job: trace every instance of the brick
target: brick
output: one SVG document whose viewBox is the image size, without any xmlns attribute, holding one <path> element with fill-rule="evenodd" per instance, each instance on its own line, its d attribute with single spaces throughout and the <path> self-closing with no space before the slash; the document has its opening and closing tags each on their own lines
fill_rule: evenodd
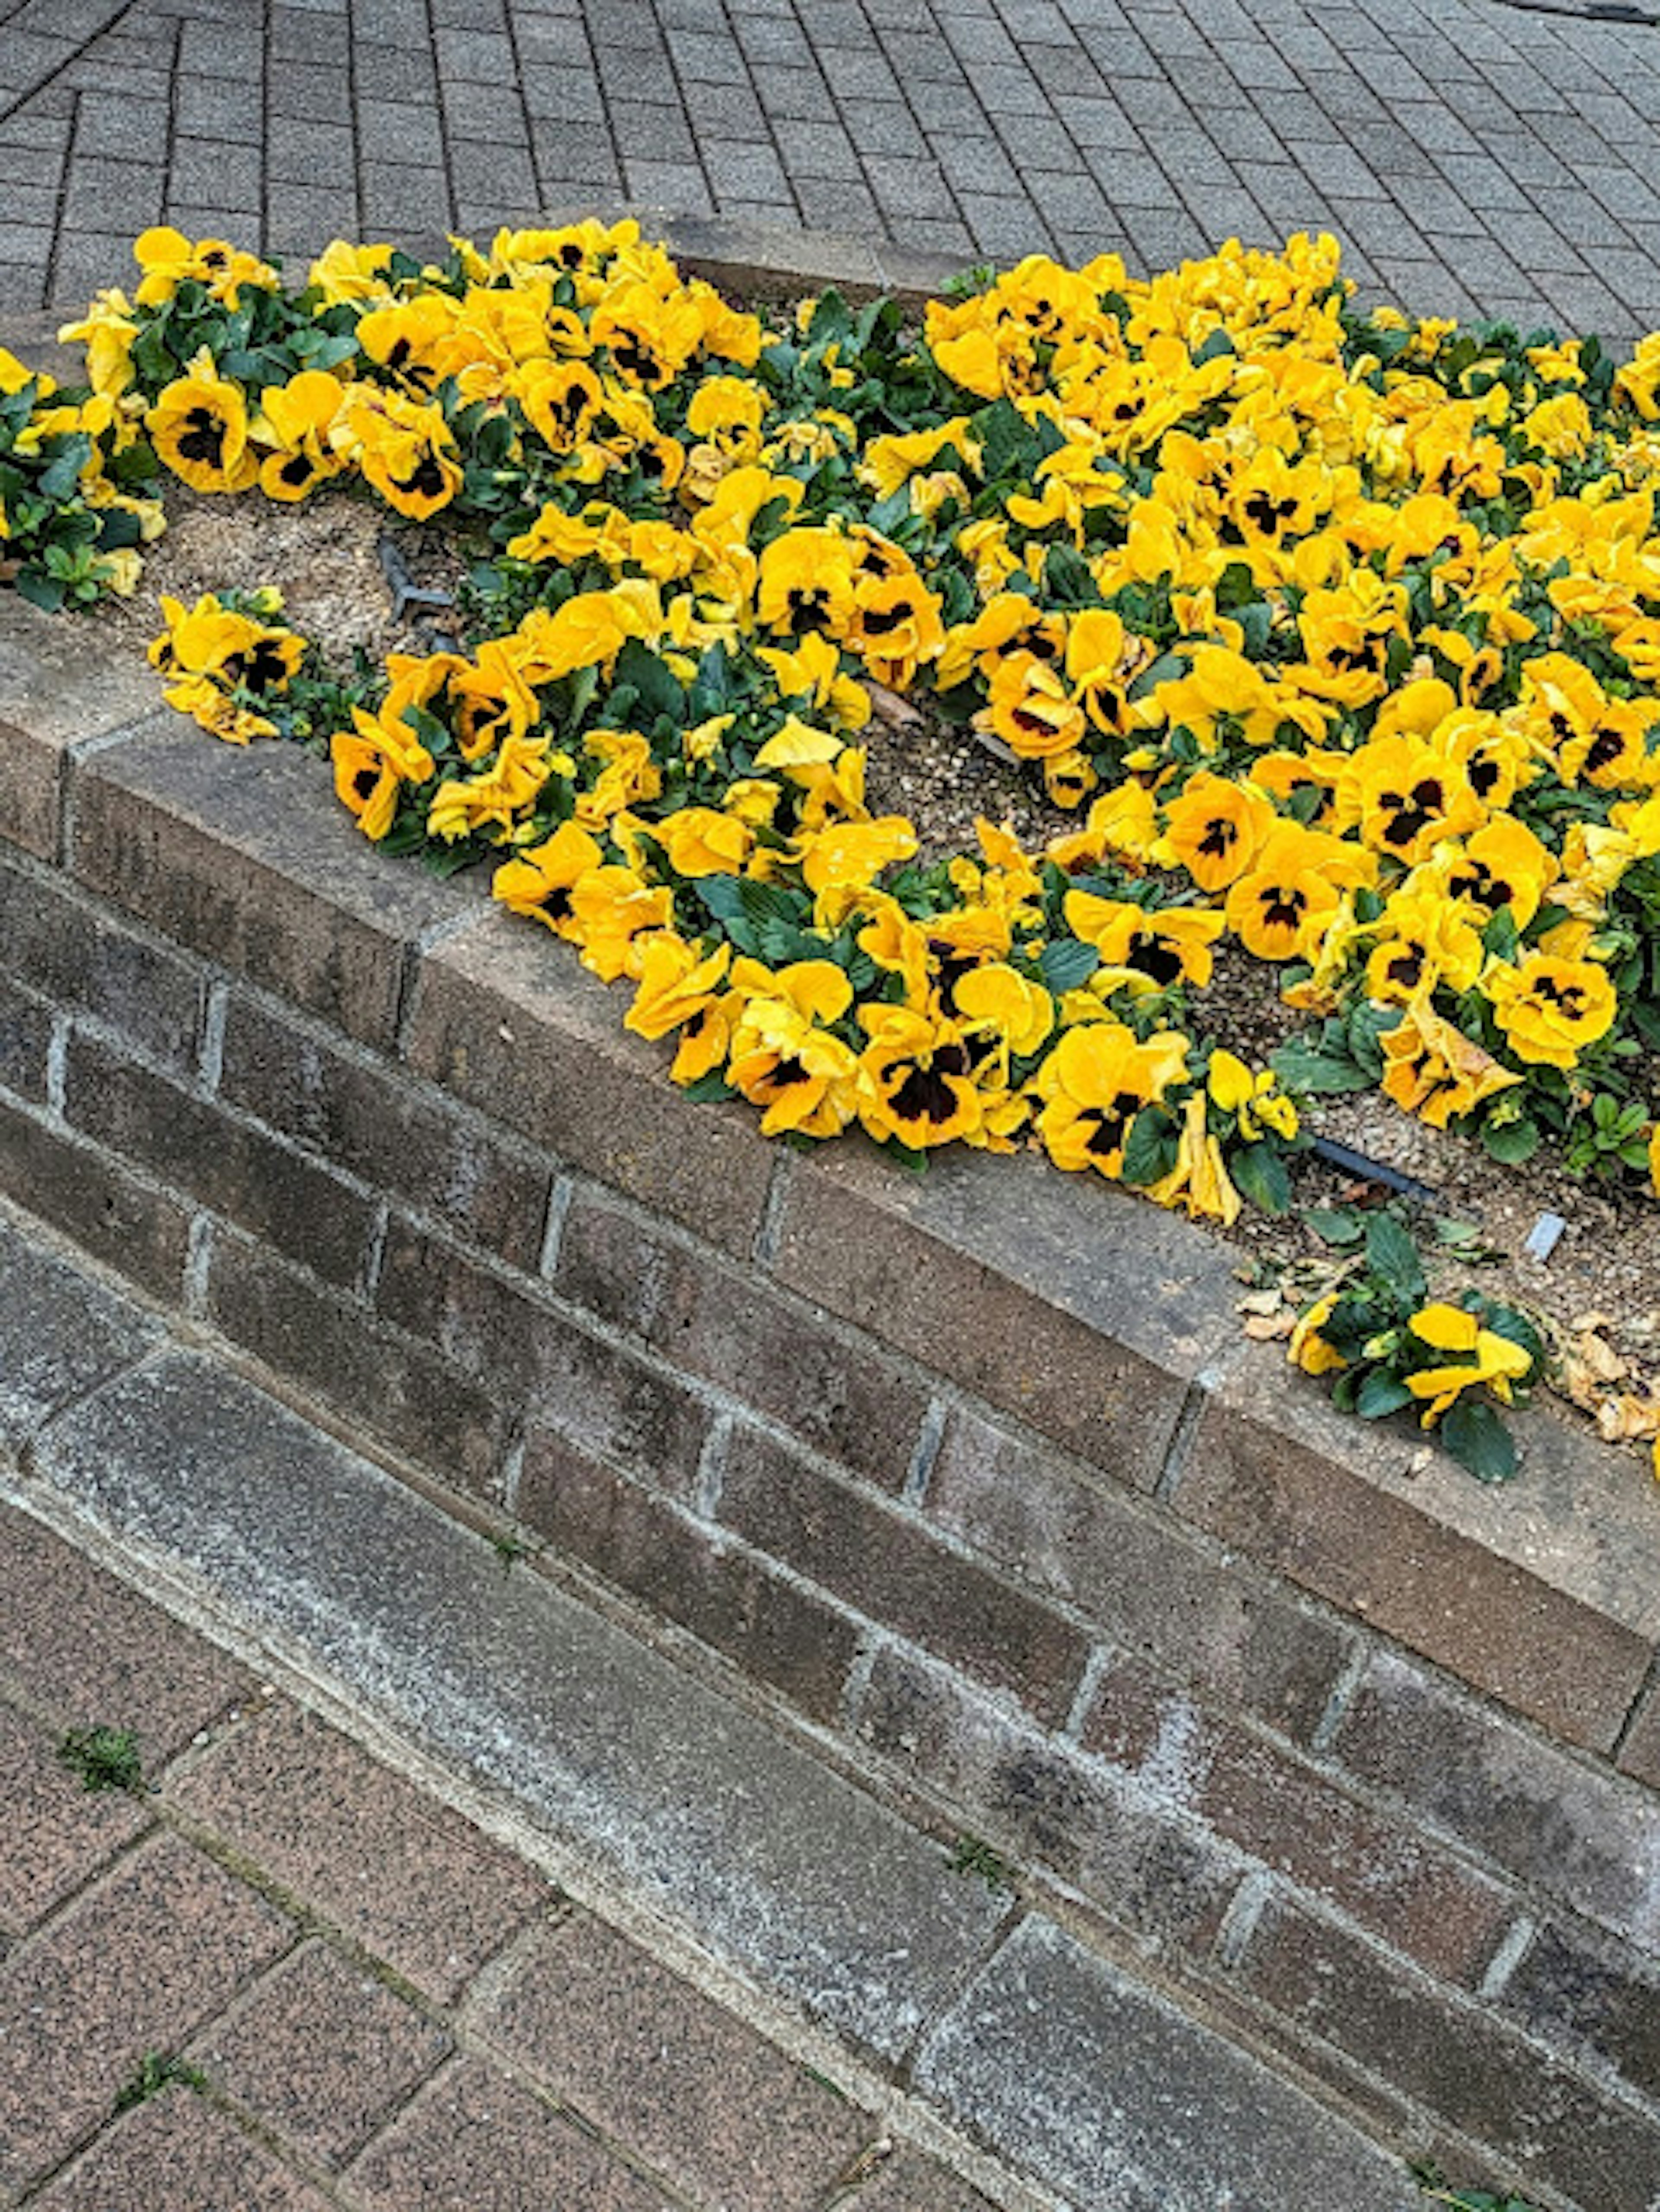
<svg viewBox="0 0 1660 2212">
<path fill-rule="evenodd" d="M 335 1295 L 230 1232 L 216 1231 L 210 1261 L 206 1306 L 213 1324 L 277 1373 L 295 1381 L 460 1490 L 490 1492 L 511 1422 L 501 1401 L 459 1368 L 376 1326 L 363 1307 Z"/>
<path fill-rule="evenodd" d="M 175 1302 L 179 1296 L 191 1227 L 187 1210 L 146 1186 L 92 1146 L 50 1128 L 23 1109 L 0 1100 L 0 1190 L 143 1288 Z"/>
<path fill-rule="evenodd" d="M 1660 1948 L 1660 1797 L 1572 1756 L 1496 1713 L 1458 1695 L 1402 1658 L 1380 1652 L 1371 1661 L 1335 1740 L 1335 1754 L 1352 1772 L 1400 1797 L 1420 1817 L 1433 1822 L 1522 1878 L 1650 1949 Z"/>
<path fill-rule="evenodd" d="M 17 2191 L 58 2162 L 94 2123 L 105 2118 L 148 2050 L 173 2051 L 291 1941 L 292 1925 L 272 1907 L 179 1838 L 167 1833 L 142 1844 L 37 1938 L 0 1960 L 0 2019 L 6 2022 L 7 2068 L 0 2075 L 0 2188 Z"/>
<path fill-rule="evenodd" d="M 305 2179 L 279 2164 L 271 2152 L 183 2086 L 175 2085 L 125 2116 L 32 2202 L 45 2212 L 107 2212 L 110 2205 L 167 2207 L 167 2212 L 217 2212 L 233 2203 L 239 2212 L 328 2212 L 327 2202 Z"/>
<path fill-rule="evenodd" d="M 1557 2044 L 1589 2070 L 1612 2066 L 1633 2088 L 1660 2107 L 1660 1963 L 1651 1958 L 1639 1960 L 1566 1921 L 1541 1926 L 1503 1991 L 1502 2006 L 1539 2038 Z"/>
<path fill-rule="evenodd" d="M 889 1489 L 898 1491 L 911 1464 L 928 1397 L 917 1377 L 876 1344 L 852 1340 L 757 1282 L 752 1272 L 732 1268 L 610 1205 L 578 1198 L 563 1223 L 554 1283 L 557 1291 L 636 1338 L 681 1369 L 700 1375 L 794 1430 L 805 1441 Z"/>
<path fill-rule="evenodd" d="M 441 1242 L 399 1222 L 388 1232 L 380 1293 L 380 1310 L 402 1328 L 433 1344 L 505 1405 L 518 1407 L 584 1451 L 637 1470 L 663 1489 L 687 1491 L 696 1474 L 708 1430 L 709 1413 L 696 1399 L 638 1356 L 605 1342 L 547 1304 Z"/>
<path fill-rule="evenodd" d="M 272 1705 L 227 1741 L 209 1748 L 171 1787 L 176 1802 L 233 1844 L 284 1887 L 441 2002 L 451 2002 L 484 1961 L 534 1916 L 548 1895 L 541 1876 L 322 1722 L 284 1702 Z"/>
<path fill-rule="evenodd" d="M 1572 1741 L 1602 1749 L 1612 1745 L 1643 1680 L 1660 1621 L 1660 1501 L 1632 1485 L 1605 1447 L 1543 1414 L 1529 1417 L 1525 1479 L 1509 1489 L 1475 1484 L 1447 1460 L 1408 1475 L 1414 1435 L 1353 1424 L 1311 1393 L 1286 1388 L 1283 1359 L 1264 1347 L 1248 1351 L 1231 1382 L 1208 1400 L 1176 1500 L 1177 1511 L 1236 1547 Z"/>
<path fill-rule="evenodd" d="M 441 1217 L 458 1233 L 520 1266 L 533 1267 L 540 1249 L 551 1184 L 551 1171 L 455 1111 L 444 1099 L 415 1089 L 388 1069 L 367 1066 L 335 1048 L 325 1036 L 239 998 L 228 1010 L 219 1094 L 333 1164 Z"/>
<path fill-rule="evenodd" d="M 155 713 L 158 699 L 155 674 L 139 657 L 116 654 L 97 624 L 80 624 L 47 615 L 8 591 L 0 600 L 0 836 L 46 860 L 55 859 L 58 847 L 61 773 L 65 755 L 78 743 L 124 729 Z"/>
<path fill-rule="evenodd" d="M 121 927 L 115 918 L 56 882 L 0 860 L 0 940 L 5 943 L 7 975 L 58 1007 L 88 1016 L 113 1028 L 167 1066 L 185 1073 L 194 1065 L 202 996 L 201 979 L 190 965 Z"/>
<path fill-rule="evenodd" d="M 1294 1602 L 1268 1578 L 1251 1575 L 1239 1561 L 1205 1553 L 1175 1526 L 1066 1466 L 1053 1450 L 1044 1450 L 960 1407 L 951 1415 L 927 1492 L 927 1516 L 1030 1584 L 1073 1604 L 1122 1645 L 1148 1653 L 1201 1686 L 1243 1704 L 1293 1737 L 1306 1741 L 1317 1725 L 1353 1644 L 1340 1629 Z"/>
<path fill-rule="evenodd" d="M 517 2212 L 532 2206 L 579 2204 L 582 2212 L 674 2212 L 666 2197 L 494 2067 L 471 2059 L 448 2070 L 429 2087 L 358 2163 L 350 2175 L 354 2193 L 368 2212 L 417 2212 L 417 2209 L 465 2206 L 467 2212 Z"/>
<path fill-rule="evenodd" d="M 585 1915 L 538 1937 L 532 1954 L 479 2016 L 478 2026 L 516 2064 L 528 2069 L 602 2133 L 623 2142 L 690 2199 L 756 2212 L 816 2212 L 848 2161 L 875 2131 L 873 2123 L 640 1948 L 596 1920 Z"/>
<path fill-rule="evenodd" d="M 856 1720 L 859 1736 L 897 1767 L 944 1796 L 964 1814 L 966 1825 L 1018 1863 L 1040 1863 L 1077 1888 L 1151 1951 L 1202 1955 L 1214 1941 L 1245 1865 L 1240 1855 L 1104 1765 L 1044 1735 L 1018 1715 L 976 1693 L 944 1668 L 895 1646 L 879 1651 Z"/>
<path fill-rule="evenodd" d="M 331 1282 L 347 1288 L 356 1284 L 365 1267 L 374 1209 L 370 1200 L 225 1111 L 77 1031 L 70 1036 L 66 1064 L 64 1112 L 70 1125 L 163 1183 L 227 1218 Z"/>
<path fill-rule="evenodd" d="M 190 2058 L 222 2090 L 309 2156 L 337 2169 L 352 2157 L 453 2047 L 452 2037 L 405 2000 L 321 1943 L 311 1943 L 291 1954 L 255 1984 L 236 2009 L 192 2045 Z"/>
<path fill-rule="evenodd" d="M 1660 2184 L 1660 2124 L 1607 2098 L 1543 2056 L 1526 2039 L 1339 1929 L 1282 1904 L 1269 1907 L 1245 1950 L 1239 1972 L 1244 1987 L 1311 2033 L 1359 2060 L 1449 2123 L 1491 2148 L 1520 2188 L 1538 2183 L 1609 2212 L 1646 2212 Z"/>
<path fill-rule="evenodd" d="M 925 1178 L 903 1177 L 876 1154 L 850 1143 L 831 1158 L 796 1162 L 788 1190 L 775 1271 L 787 1285 L 1051 1436 L 1117 1480 L 1150 1489 L 1158 1478 L 1189 1382 L 1234 1323 L 1225 1248 L 1122 1193 L 1057 1176 L 1035 1160 L 940 1159 Z"/>
<path fill-rule="evenodd" d="M 577 1559 L 600 1576 L 782 1692 L 817 1720 L 834 1719 L 846 1674 L 858 1651 L 858 1627 L 813 1593 L 799 1588 L 674 1507 L 582 1455 L 544 1430 L 527 1439 L 515 1504 L 517 1517 L 550 1540 L 563 1557 Z"/>
<path fill-rule="evenodd" d="M 0 1794 L 6 1806 L 6 1849 L 0 1859 L 0 1935 L 20 1936 L 89 1879 L 117 1850 L 143 1832 L 149 1817 L 137 1798 L 118 1792 L 89 1792 L 56 1753 L 56 1746 L 46 1732 L 7 1706 L 0 1705 Z"/>
<path fill-rule="evenodd" d="M 1012 1690 L 1041 1717 L 1059 1720 L 1068 1709 L 1090 1647 L 1082 1632 L 969 1559 L 945 1547 L 915 1520 L 831 1477 L 757 1431 L 739 1426 L 728 1441 L 719 1510 L 721 1521 L 759 1549 L 784 1561 L 878 1623 L 911 1638 L 990 1684 Z"/>
<path fill-rule="evenodd" d="M 1660 1791 L 1660 1680 L 1651 1684 L 1620 1750 L 1618 1763 L 1622 1771 Z"/>
<path fill-rule="evenodd" d="M 1084 1747 L 1128 1765 L 1146 1787 L 1163 1793 L 1216 1834 L 1352 1917 L 1399 1950 L 1444 1978 L 1474 1984 L 1491 1959 L 1516 1907 L 1512 1893 L 1415 1832 L 1411 1822 L 1376 1813 L 1321 1771 L 1252 1732 L 1210 1715 L 1132 1661 L 1109 1669 L 1083 1735 Z"/>
<path fill-rule="evenodd" d="M 582 970 L 571 955 L 511 915 L 499 915 L 425 957 L 418 979 L 409 1048 L 410 1064 L 460 1097 L 581 1169 L 746 1258 L 763 1214 L 776 1157 L 740 1109 L 692 1108 L 666 1084 L 663 1053 L 622 1030 L 623 1000 Z"/>
<path fill-rule="evenodd" d="M 398 866 L 368 848 L 334 800 L 325 769 L 295 748 L 274 745 L 236 752 L 172 723 L 88 762 L 78 781 L 73 865 L 78 879 L 172 938 L 291 1000 L 371 1044 L 392 1043 L 401 997 L 404 963 L 422 932 L 465 915 L 474 902 L 468 886 Z"/>
<path fill-rule="evenodd" d="M 931 2033 L 916 2063 L 916 2083 L 925 2095 L 1025 2173 L 1077 2202 L 1124 2207 L 1124 2212 L 1170 2212 L 1177 2206 L 1343 2207 L 1343 2212 L 1411 2212 L 1418 2194 L 1396 2160 L 1347 2122 L 1046 1921 L 1026 1918 Z"/>
<path fill-rule="evenodd" d="M 0 1510 L 0 1583 L 8 1595 L 0 1613 L 0 1668 L 23 1696 L 66 1726 L 99 1724 L 132 1729 L 147 1771 L 150 1772 L 209 1724 L 252 1695 L 255 1686 L 238 1664 L 150 1605 L 38 1522 L 10 1509 Z"/>
</svg>

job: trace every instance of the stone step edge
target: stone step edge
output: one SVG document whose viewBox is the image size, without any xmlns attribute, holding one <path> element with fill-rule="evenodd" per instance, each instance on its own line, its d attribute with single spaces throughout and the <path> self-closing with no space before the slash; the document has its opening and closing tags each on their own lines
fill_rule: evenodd
<svg viewBox="0 0 1660 2212">
<path fill-rule="evenodd" d="M 1347 2119 L 1329 2097 L 1281 2072 L 1175 2004 L 1159 1984 L 1094 1953 L 1032 1901 L 995 1913 L 918 2018 L 903 2064 L 886 2070 L 780 1991 L 766 1988 L 690 1916 L 661 1911 L 613 1869 L 599 1869 L 581 1839 L 563 1842 L 524 1800 L 498 1783 L 471 1778 L 421 1740 L 420 1724 L 401 1708 L 389 1711 L 383 1681 L 359 1690 L 292 1633 L 256 1622 L 182 1550 L 101 1522 L 87 1504 L 52 1483 L 36 1460 L 37 1447 L 149 1370 L 169 1363 L 216 1372 L 234 1390 L 266 1401 L 280 1419 L 309 1428 L 323 1448 L 352 1462 L 417 1510 L 436 1514 L 464 1545 L 483 1532 L 462 1530 L 331 1420 L 310 1422 L 291 1393 L 270 1389 L 257 1369 L 176 1326 L 47 1230 L 39 1239 L 43 1258 L 75 1275 L 94 1297 L 143 1320 L 147 1341 L 79 1395 L 55 1407 L 15 1456 L 0 1450 L 0 1498 L 51 1528 L 182 1623 L 226 1649 L 377 1757 L 540 1869 L 575 1899 L 619 1929 L 792 2057 L 838 2084 L 895 2138 L 934 2158 L 1007 2212 L 1071 2212 L 1073 2201 L 1005 2163 L 1006 2133 L 1019 2142 L 1020 2111 L 984 2127 L 971 2106 L 978 2142 L 914 2091 L 946 2033 L 960 2034 L 966 2000 L 1006 1974 L 1010 1958 L 1065 1954 L 1075 1995 L 1092 2008 L 1101 1981 L 1109 2006 L 1130 1994 L 1144 2014 L 1163 2014 L 1177 2038 L 1225 2051 L 1261 2084 L 1292 2136 L 1316 2140 L 1320 2166 L 1352 2157 L 1366 2212 L 1416 2203 L 1399 2158 Z M 939 1845 L 836 1762 L 818 1760 L 798 1728 L 783 1750 L 824 1768 L 827 1781 L 854 1791 L 933 1851 Z M 543 1585 L 548 1601 L 593 1616 L 666 1673 L 679 1674 L 672 1656 L 555 1583 Z M 696 1691 L 775 1732 L 775 1720 L 693 1676 Z M 1094 2135 L 1094 2103 L 1077 2111 L 1076 2130 Z M 3 1208 L 9 1228 L 37 1227 L 20 1209 Z"/>
</svg>

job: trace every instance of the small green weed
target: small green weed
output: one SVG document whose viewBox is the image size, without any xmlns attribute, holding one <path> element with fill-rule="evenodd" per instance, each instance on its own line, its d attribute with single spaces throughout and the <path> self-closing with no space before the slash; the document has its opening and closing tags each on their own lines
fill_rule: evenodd
<svg viewBox="0 0 1660 2212">
<path fill-rule="evenodd" d="M 489 1540 L 502 1562 L 504 1572 L 509 1572 L 521 1560 L 531 1555 L 531 1546 L 513 1534 L 502 1532 L 490 1534 Z"/>
<path fill-rule="evenodd" d="M 97 1726 L 67 1731 L 58 1747 L 58 1759 L 79 1774 L 85 1791 L 119 1790 L 136 1793 L 143 1788 L 143 1779 L 137 1736 L 131 1730 Z"/>
<path fill-rule="evenodd" d="M 200 2093 L 208 2087 L 204 2074 L 177 2056 L 153 2051 L 145 2053 L 134 2076 L 118 2091 L 112 2111 L 119 2116 L 158 2095 L 169 2087 L 179 2086 Z"/>
<path fill-rule="evenodd" d="M 953 1874 L 979 1877 L 993 1890 L 1011 1887 L 1011 1871 L 1008 1863 L 991 1845 L 966 1833 L 958 1836 L 948 1869 Z"/>
</svg>

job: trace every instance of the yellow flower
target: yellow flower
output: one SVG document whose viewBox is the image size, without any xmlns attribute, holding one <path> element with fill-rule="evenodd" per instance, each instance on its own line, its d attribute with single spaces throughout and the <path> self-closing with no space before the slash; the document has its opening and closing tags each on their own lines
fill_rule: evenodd
<svg viewBox="0 0 1660 2212">
<path fill-rule="evenodd" d="M 1612 1026 L 1619 1012 L 1617 993 L 1606 970 L 1590 960 L 1560 958 L 1534 951 L 1517 966 L 1494 965 L 1485 976 L 1482 987 L 1511 1048 L 1525 1060 L 1566 1069 L 1575 1066 L 1584 1047 L 1599 1040 Z"/>
<path fill-rule="evenodd" d="M 1067 1030 L 1039 1068 L 1031 1087 L 1044 1103 L 1038 1118 L 1038 1133 L 1051 1158 L 1066 1170 L 1092 1168 L 1110 1180 L 1122 1174 L 1124 1148 L 1133 1121 L 1145 1106 L 1158 1101 L 1187 1072 L 1187 1040 L 1177 1031 L 1158 1031 L 1143 1043 L 1124 1024 L 1109 1018 Z"/>
<path fill-rule="evenodd" d="M 159 458 L 185 483 L 204 493 L 235 493 L 247 489 L 258 477 L 258 458 L 249 447 L 247 411 L 240 387 L 220 377 L 205 347 L 192 358 L 185 374 L 166 386 L 147 414 L 146 423 Z"/>
<path fill-rule="evenodd" d="M 1305 1373 L 1316 1376 L 1346 1368 L 1348 1361 L 1320 1334 L 1337 1305 L 1337 1295 L 1335 1291 L 1318 1301 L 1301 1316 L 1294 1326 L 1288 1343 L 1287 1359 Z"/>
<path fill-rule="evenodd" d="M 1405 1376 L 1407 1386 L 1414 1396 L 1429 1401 L 1421 1414 L 1421 1426 L 1431 1426 L 1466 1388 L 1486 1382 L 1504 1402 L 1511 1401 L 1514 1382 L 1527 1376 L 1533 1364 L 1532 1356 L 1523 1346 L 1481 1328 L 1475 1315 L 1444 1303 L 1433 1303 L 1413 1316 L 1408 1326 L 1414 1335 L 1434 1350 L 1467 1355 L 1462 1358 Z"/>
</svg>

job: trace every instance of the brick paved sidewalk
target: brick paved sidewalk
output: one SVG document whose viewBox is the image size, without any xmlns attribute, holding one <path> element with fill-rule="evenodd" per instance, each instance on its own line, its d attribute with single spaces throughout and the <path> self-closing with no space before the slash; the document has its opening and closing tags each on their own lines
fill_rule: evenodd
<svg viewBox="0 0 1660 2212">
<path fill-rule="evenodd" d="M 0 1509 L 0 2206 L 82 2212 L 990 2212 L 982 2199 L 909 2149 L 890 2153 L 878 2123 L 599 1918 L 566 1901 L 543 1875 L 19 1513 Z M 143 1761 L 143 1789 L 89 1793 L 57 1751 L 67 1730 L 99 1725 L 134 1731 Z"/>
<path fill-rule="evenodd" d="M 339 234 L 423 237 L 599 204 L 890 240 L 969 260 L 1047 249 L 1076 259 L 1114 246 L 1145 270 L 1237 235 L 1266 245 L 1301 227 L 1335 230 L 1365 289 L 1426 312 L 1503 316 L 1625 339 L 1660 322 L 1660 27 L 1488 0 L 0 0 L 0 314 L 82 302 L 94 285 L 126 280 L 131 234 L 156 221 L 301 253 Z"/>
</svg>

